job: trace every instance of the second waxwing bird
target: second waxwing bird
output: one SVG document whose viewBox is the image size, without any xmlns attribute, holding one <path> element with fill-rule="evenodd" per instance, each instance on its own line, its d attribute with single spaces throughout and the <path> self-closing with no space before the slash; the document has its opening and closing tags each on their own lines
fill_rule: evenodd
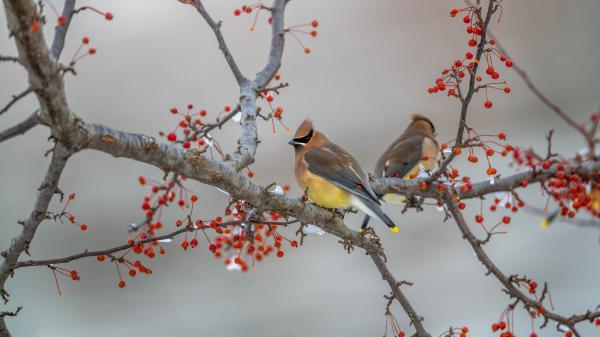
<svg viewBox="0 0 600 337">
<path fill-rule="evenodd" d="M 416 114 L 412 116 L 412 121 L 406 129 L 386 150 L 377 161 L 374 174 L 376 178 L 381 178 L 396 177 L 408 180 L 416 178 L 422 170 L 433 171 L 438 165 L 438 157 L 440 153 L 438 144 L 435 138 L 435 128 L 432 122 L 427 117 Z M 394 194 L 386 194 L 383 198 L 385 201 L 392 202 L 404 201 L 404 197 Z M 362 230 L 367 226 L 369 219 L 368 215 L 363 219 Z"/>
<path fill-rule="evenodd" d="M 339 209 L 354 206 L 370 216 L 381 219 L 393 232 L 397 232 L 398 228 L 393 222 L 383 211 L 378 197 L 373 190 L 365 174 L 356 160 L 346 151 L 332 142 L 323 134 L 313 129 L 313 123 L 306 118 L 299 126 L 294 137 L 289 143 L 295 150 L 295 176 L 299 185 L 302 189 L 307 190 L 308 196 L 314 203 L 322 207 Z"/>
</svg>

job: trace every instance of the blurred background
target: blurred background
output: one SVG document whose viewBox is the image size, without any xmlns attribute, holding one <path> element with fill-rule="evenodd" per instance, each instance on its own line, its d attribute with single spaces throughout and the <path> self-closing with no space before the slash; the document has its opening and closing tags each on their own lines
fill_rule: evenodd
<svg viewBox="0 0 600 337">
<path fill-rule="evenodd" d="M 62 296 L 58 296 L 51 273 L 45 268 L 23 268 L 6 284 L 12 300 L 7 308 L 25 307 L 18 317 L 6 319 L 14 336 L 211 336 L 382 336 L 385 328 L 385 295 L 389 290 L 369 258 L 358 250 L 348 256 L 334 236 L 309 236 L 301 248 L 286 251 L 284 259 L 271 257 L 246 274 L 226 271 L 221 260 L 212 257 L 203 241 L 198 248 L 183 253 L 176 240 L 166 256 L 148 262 L 155 274 L 128 280 L 127 289 L 119 289 L 114 268 L 87 258 L 67 265 L 80 271 L 81 281 L 61 280 Z M 455 137 L 459 103 L 444 96 L 426 94 L 441 70 L 467 50 L 462 18 L 451 19 L 449 9 L 463 7 L 462 1 L 347 1 L 291 0 L 286 13 L 286 26 L 320 20 L 317 39 L 301 36 L 313 53 L 305 55 L 301 46 L 288 37 L 281 74 L 290 84 L 275 101 L 285 109 L 284 122 L 293 130 L 307 115 L 336 142 L 342 143 L 369 171 L 382 150 L 404 129 L 412 113 L 425 113 L 437 124 L 440 141 Z M 175 1 L 113 0 L 79 2 L 114 13 L 113 22 L 87 11 L 74 18 L 62 60 L 67 63 L 85 35 L 99 53 L 78 63 L 76 77 L 67 75 L 66 88 L 71 108 L 84 120 L 151 135 L 170 130 L 177 122 L 167 111 L 174 106 L 184 108 L 188 102 L 207 109 L 212 120 L 225 105 L 235 105 L 239 90 L 207 25 L 193 8 Z M 443 215 L 432 206 L 417 214 L 412 210 L 402 216 L 400 205 L 386 205 L 387 212 L 401 225 L 399 235 L 391 235 L 381 223 L 373 223 L 384 239 L 390 268 L 398 278 L 416 283 L 405 291 L 434 337 L 450 326 L 468 325 L 475 336 L 492 336 L 490 326 L 510 302 L 494 277 L 489 278 L 452 222 L 442 223 Z M 547 95 L 579 122 L 600 106 L 600 46 L 598 42 L 600 1 L 529 0 L 504 2 L 502 21 L 491 26 L 509 52 Z M 85 233 L 68 224 L 43 222 L 30 249 L 33 258 L 63 257 L 86 249 L 108 248 L 126 241 L 128 224 L 141 220 L 140 201 L 147 191 L 136 183 L 139 175 L 160 180 L 163 172 L 146 165 L 89 151 L 72 157 L 59 185 L 64 192 L 78 194 L 71 210 L 90 227 Z M 515 217 L 506 236 L 498 236 L 485 248 L 506 274 L 525 274 L 540 281 L 549 280 L 557 311 L 566 315 L 583 312 L 600 303 L 600 249 L 598 231 L 555 222 L 547 231 L 538 228 L 539 217 L 523 213 Z M 468 123 L 482 133 L 506 132 L 510 144 L 545 150 L 545 134 L 555 128 L 554 150 L 570 156 L 584 146 L 580 137 L 534 97 L 512 71 L 500 73 L 512 88 L 512 94 L 491 93 L 494 109 L 483 109 L 483 95 L 478 95 L 470 108 Z M 48 160 L 43 155 L 50 147 L 47 128 L 38 127 L 26 135 L 0 144 L 0 215 L 0 247 L 6 247 L 21 228 L 16 221 L 28 216 Z M 250 33 L 251 15 L 233 16 L 243 2 L 208 0 L 204 4 L 215 19 L 223 19 L 223 33 L 242 71 L 250 77 L 263 67 L 268 51 L 270 29 L 262 12 L 256 31 Z M 274 181 L 293 185 L 291 196 L 300 195 L 292 175 L 292 151 L 287 142 L 291 135 L 278 125 L 274 135 L 269 122 L 262 122 L 254 180 L 264 185 Z M 0 64 L 0 103 L 27 87 L 26 73 L 14 64 Z M 189 186 L 200 194 L 200 215 L 205 218 L 219 214 L 228 202 L 224 194 L 192 182 Z M 21 120 L 38 106 L 32 95 L 0 118 L 0 130 Z M 233 149 L 240 130 L 234 122 L 214 134 L 226 150 Z M 3 11 L 0 15 L 0 54 L 16 55 Z M 530 321 L 519 308 L 516 317 L 516 335 L 530 334 Z M 485 166 L 466 166 L 466 157 L 457 165 L 478 180 L 485 179 Z M 521 196 L 532 205 L 544 206 L 536 185 Z M 393 310 L 403 329 L 411 331 L 405 314 L 395 302 Z M 494 157 L 492 162 L 504 176 L 513 172 L 506 162 Z M 469 220 L 479 208 L 478 200 L 467 205 Z M 583 335 L 598 334 L 598 329 L 582 323 Z M 362 215 L 349 217 L 347 223 L 358 228 Z M 167 216 L 171 224 L 180 213 L 172 208 Z M 559 336 L 553 327 L 540 335 Z M 504 214 L 486 214 L 486 218 L 496 219 Z M 60 205 L 55 202 L 49 210 L 60 211 Z M 54 30 L 45 27 L 49 39 Z M 61 9 L 62 1 L 52 0 Z"/>
</svg>

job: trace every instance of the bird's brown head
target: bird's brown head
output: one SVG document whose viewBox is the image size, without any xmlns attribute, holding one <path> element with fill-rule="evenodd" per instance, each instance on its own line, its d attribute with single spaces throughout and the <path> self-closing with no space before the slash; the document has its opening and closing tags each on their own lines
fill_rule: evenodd
<svg viewBox="0 0 600 337">
<path fill-rule="evenodd" d="M 409 127 L 410 129 L 424 133 L 434 139 L 436 133 L 435 127 L 431 120 L 424 116 L 419 114 L 414 114 L 412 117 L 412 121 Z"/>
<path fill-rule="evenodd" d="M 291 145 L 296 149 L 304 148 L 313 138 L 315 132 L 312 121 L 309 119 L 305 119 L 299 126 L 293 138 L 289 143 Z"/>
</svg>

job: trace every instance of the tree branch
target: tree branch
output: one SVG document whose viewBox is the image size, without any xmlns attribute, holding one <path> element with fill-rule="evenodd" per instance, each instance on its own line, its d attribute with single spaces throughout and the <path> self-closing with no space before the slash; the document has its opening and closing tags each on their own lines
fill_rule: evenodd
<svg viewBox="0 0 600 337">
<path fill-rule="evenodd" d="M 9 295 L 4 286 L 13 269 L 16 266 L 18 259 L 22 252 L 28 253 L 28 248 L 34 237 L 39 224 L 45 219 L 48 206 L 52 198 L 57 190 L 60 177 L 71 152 L 59 142 L 54 149 L 51 161 L 40 187 L 38 193 L 33 210 L 29 216 L 22 224 L 22 230 L 20 234 L 13 238 L 12 242 L 9 248 L 1 253 L 3 260 L 0 266 L 0 295 L 5 302 L 8 302 Z M 10 335 L 6 327 L 3 317 L 0 317 L 0 336 L 5 337 Z"/>
<path fill-rule="evenodd" d="M 75 12 L 74 8 L 77 0 L 65 0 L 63 10 L 61 15 L 66 19 L 63 25 L 57 25 L 55 28 L 55 33 L 50 51 L 53 58 L 58 61 L 62 52 L 66 40 L 66 36 L 73 16 Z"/>
<path fill-rule="evenodd" d="M 190 225 L 160 236 L 149 237 L 145 239 L 136 241 L 130 244 L 125 244 L 102 250 L 92 251 L 85 250 L 84 252 L 60 258 L 41 260 L 31 260 L 18 262 L 13 269 L 36 266 L 44 266 L 67 263 L 76 260 L 88 257 L 93 257 L 103 255 L 109 255 L 114 253 L 132 248 L 135 244 L 144 244 L 163 240 L 172 239 L 187 232 L 192 232 L 201 230 L 210 229 L 210 226 L 196 227 Z M 283 222 L 255 221 L 243 220 L 245 221 L 232 221 L 219 224 L 218 227 L 225 228 L 232 225 L 243 223 L 262 224 L 274 226 L 285 226 L 299 222 L 295 220 Z"/>
<path fill-rule="evenodd" d="M 427 332 L 422 324 L 423 318 L 418 315 L 400 288 L 401 283 L 397 281 L 391 272 L 390 272 L 381 256 L 374 254 L 369 254 L 369 255 L 378 269 L 383 278 L 389 285 L 392 291 L 393 298 L 397 299 L 401 306 L 408 316 L 416 330 L 416 336 L 421 337 L 430 337 L 431 335 Z"/>
<path fill-rule="evenodd" d="M 0 115 L 4 114 L 6 112 L 16 103 L 31 93 L 34 90 L 30 87 L 16 95 L 13 95 L 11 100 L 0 110 Z"/>
<path fill-rule="evenodd" d="M 558 314 L 545 308 L 541 311 L 543 304 L 531 298 L 517 288 L 512 282 L 512 278 L 505 275 L 493 262 L 483 249 L 481 243 L 469 228 L 462 214 L 453 200 L 447 194 L 445 197 L 445 203 L 453 217 L 459 229 L 474 251 L 477 257 L 490 274 L 494 275 L 503 285 L 511 298 L 515 298 L 522 302 L 527 309 L 532 309 L 540 312 L 544 317 L 557 323 L 557 330 L 559 324 L 565 325 L 571 329 L 576 336 L 580 336 L 575 327 L 576 324 L 583 321 L 593 321 L 593 319 L 600 316 L 600 312 L 592 312 L 588 311 L 586 314 L 578 315 L 574 315 L 568 318 Z"/>
<path fill-rule="evenodd" d="M 21 63 L 18 57 L 8 56 L 6 56 L 0 55 L 0 62 L 8 62 Z"/>
<path fill-rule="evenodd" d="M 486 16 L 483 22 L 480 40 L 475 58 L 476 62 L 474 62 L 472 72 L 470 77 L 468 90 L 466 96 L 462 102 L 460 119 L 458 129 L 456 140 L 456 146 L 460 146 L 462 143 L 463 135 L 466 124 L 467 111 L 471 100 L 475 92 L 475 81 L 480 60 L 487 42 L 486 37 L 488 26 L 494 11 L 494 2 L 497 0 L 489 0 Z"/>
<path fill-rule="evenodd" d="M 192 2 L 190 2 L 202 16 L 214 33 L 216 38 L 218 42 L 219 48 L 223 54 L 237 82 L 240 86 L 248 81 L 245 77 L 241 72 L 230 51 L 223 37 L 220 29 L 221 25 L 221 21 L 215 22 L 212 18 L 208 13 L 204 7 L 201 0 L 195 0 Z"/>
<path fill-rule="evenodd" d="M 0 144 L 4 141 L 14 137 L 25 133 L 31 129 L 39 124 L 40 122 L 38 114 L 39 110 L 35 110 L 33 114 L 31 114 L 28 118 L 17 124 L 3 131 L 0 131 Z"/>
</svg>

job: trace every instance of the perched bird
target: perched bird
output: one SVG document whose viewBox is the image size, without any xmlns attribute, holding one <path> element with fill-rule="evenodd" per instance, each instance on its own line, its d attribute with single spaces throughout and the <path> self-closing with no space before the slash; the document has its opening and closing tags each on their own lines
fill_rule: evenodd
<svg viewBox="0 0 600 337">
<path fill-rule="evenodd" d="M 308 196 L 315 204 L 327 208 L 347 208 L 354 206 L 368 215 L 381 219 L 393 232 L 397 232 L 398 228 L 393 222 L 383 211 L 378 197 L 371 187 L 367 177 L 356 160 L 346 151 L 332 142 L 323 134 L 313 129 L 313 122 L 306 118 L 299 126 L 294 137 L 289 143 L 295 150 L 295 174 L 298 184 L 302 189 L 307 190 Z"/>
<path fill-rule="evenodd" d="M 386 150 L 377 161 L 375 168 L 375 177 L 379 178 L 396 177 L 408 180 L 416 178 L 422 170 L 433 171 L 438 165 L 439 147 L 435 137 L 435 128 L 432 122 L 426 117 L 421 115 L 416 114 L 412 116 L 412 121 L 406 129 Z M 383 198 L 385 201 L 398 203 L 404 201 L 403 196 L 387 193 Z M 365 216 L 362 226 L 363 229 L 368 225 L 369 217 Z"/>
</svg>

